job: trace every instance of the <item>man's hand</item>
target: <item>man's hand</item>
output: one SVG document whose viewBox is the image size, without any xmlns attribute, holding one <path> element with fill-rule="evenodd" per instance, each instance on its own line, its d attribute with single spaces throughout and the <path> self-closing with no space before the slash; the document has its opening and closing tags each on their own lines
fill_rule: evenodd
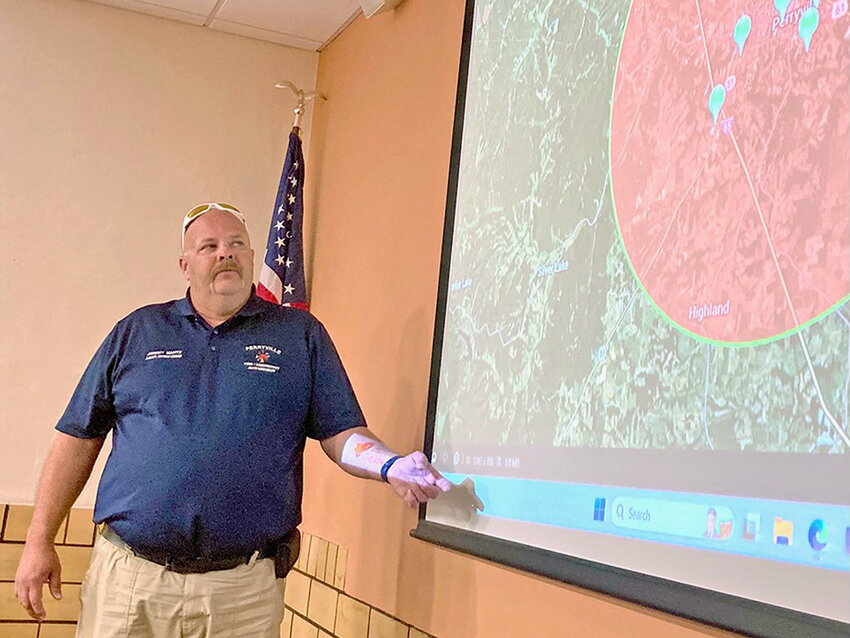
<svg viewBox="0 0 850 638">
<path fill-rule="evenodd" d="M 415 508 L 420 504 L 437 497 L 441 492 L 448 492 L 452 486 L 451 482 L 446 479 L 432 466 L 423 452 L 417 451 L 398 459 L 392 464 L 387 473 L 387 478 L 395 493 L 411 508 Z"/>
<path fill-rule="evenodd" d="M 365 427 L 359 427 L 345 431 L 321 441 L 322 447 L 326 454 L 346 471 L 355 476 L 380 480 L 383 465 L 396 455 Z M 395 493 L 411 508 L 416 508 L 420 504 L 437 497 L 441 492 L 448 492 L 453 485 L 446 479 L 431 465 L 423 452 L 417 451 L 406 456 L 400 457 L 390 466 L 386 477 Z"/>
<path fill-rule="evenodd" d="M 42 599 L 44 583 L 49 583 L 50 594 L 57 600 L 62 598 L 61 587 L 61 566 L 59 557 L 52 543 L 36 543 L 28 542 L 25 546 L 16 574 L 15 585 L 16 596 L 29 615 L 35 620 L 43 621 L 46 617 Z"/>
</svg>

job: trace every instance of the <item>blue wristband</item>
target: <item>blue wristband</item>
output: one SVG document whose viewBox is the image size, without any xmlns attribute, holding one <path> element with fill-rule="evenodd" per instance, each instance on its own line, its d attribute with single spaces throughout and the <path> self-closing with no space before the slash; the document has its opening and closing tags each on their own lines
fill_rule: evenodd
<svg viewBox="0 0 850 638">
<path fill-rule="evenodd" d="M 383 465 L 380 471 L 380 475 L 383 482 L 388 482 L 388 477 L 387 475 L 390 468 L 401 456 L 400 455 L 396 455 L 387 460 Z"/>
</svg>

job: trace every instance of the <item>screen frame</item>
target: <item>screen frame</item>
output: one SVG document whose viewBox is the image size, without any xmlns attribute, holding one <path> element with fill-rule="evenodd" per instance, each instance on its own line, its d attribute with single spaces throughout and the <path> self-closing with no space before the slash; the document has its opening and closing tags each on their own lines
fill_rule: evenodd
<svg viewBox="0 0 850 638">
<path fill-rule="evenodd" d="M 838 621 L 617 567 L 436 523 L 426 520 L 427 505 L 421 504 L 417 527 L 409 533 L 414 538 L 495 563 L 591 590 L 699 622 L 761 638 L 847 638 L 850 625 Z M 430 459 L 433 449 L 441 359 L 447 301 L 467 86 L 476 0 L 466 0 L 452 139 L 435 321 L 433 338 L 424 446 L 424 452 Z"/>
</svg>

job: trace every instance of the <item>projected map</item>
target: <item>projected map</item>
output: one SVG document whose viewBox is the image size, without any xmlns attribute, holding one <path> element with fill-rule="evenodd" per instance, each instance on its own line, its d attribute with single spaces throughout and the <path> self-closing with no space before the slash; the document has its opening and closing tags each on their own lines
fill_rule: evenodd
<svg viewBox="0 0 850 638">
<path fill-rule="evenodd" d="M 850 287 L 848 191 L 850 187 L 847 99 L 850 83 L 846 40 L 833 36 L 838 25 L 827 16 L 822 26 L 819 8 L 785 1 L 740 3 L 672 0 L 635 3 L 625 31 L 615 85 L 611 131 L 612 178 L 617 217 L 629 260 L 646 293 L 671 320 L 694 335 L 729 343 L 760 341 L 796 329 L 845 301 Z"/>
<path fill-rule="evenodd" d="M 478 3 L 476 10 L 458 188 L 435 430 L 435 451 L 468 444 L 564 447 L 687 449 L 847 453 L 850 376 L 850 109 L 850 22 L 846 2 L 662 0 L 587 2 L 576 0 Z"/>
</svg>

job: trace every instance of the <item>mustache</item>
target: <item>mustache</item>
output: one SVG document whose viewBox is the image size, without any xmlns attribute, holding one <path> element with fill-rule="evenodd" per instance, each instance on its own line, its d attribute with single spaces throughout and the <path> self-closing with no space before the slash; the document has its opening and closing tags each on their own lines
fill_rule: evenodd
<svg viewBox="0 0 850 638">
<path fill-rule="evenodd" d="M 241 277 L 242 273 L 242 270 L 238 263 L 232 259 L 226 259 L 217 263 L 216 263 L 212 270 L 212 276 L 213 278 L 219 274 L 226 271 L 236 271 Z"/>
</svg>

